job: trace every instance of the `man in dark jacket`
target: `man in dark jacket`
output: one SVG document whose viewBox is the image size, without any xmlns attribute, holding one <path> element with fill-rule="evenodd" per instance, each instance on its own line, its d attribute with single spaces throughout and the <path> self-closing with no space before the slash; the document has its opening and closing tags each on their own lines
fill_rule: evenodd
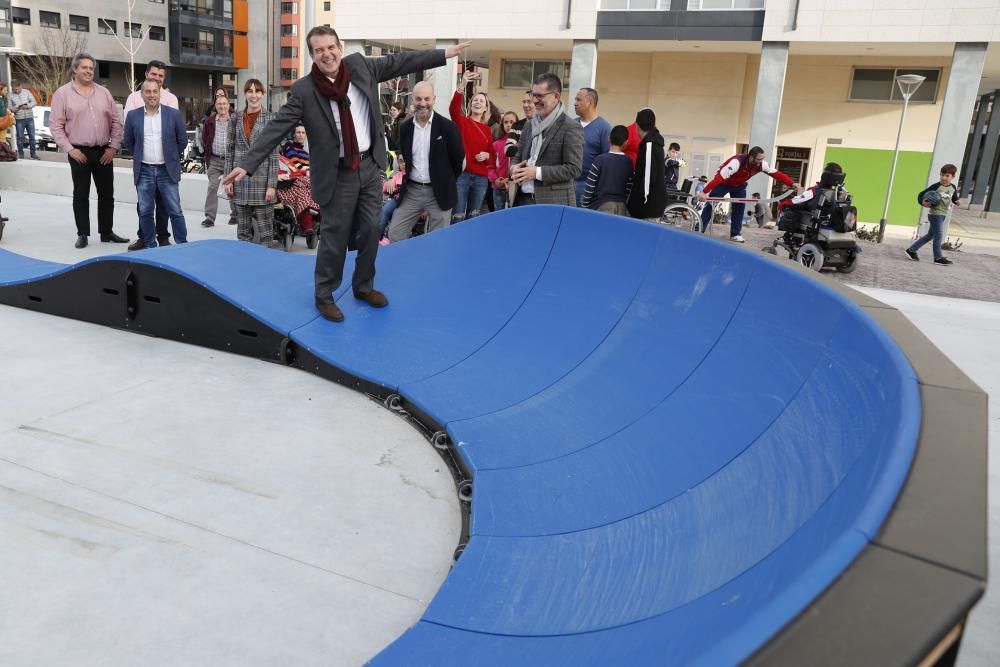
<svg viewBox="0 0 1000 667">
<path fill-rule="evenodd" d="M 628 211 L 632 217 L 653 221 L 658 221 L 662 215 L 666 205 L 665 164 L 664 139 L 655 126 L 655 113 L 650 109 L 644 109 L 637 113 L 636 124 L 640 139 L 631 191 L 627 205 Z"/>
<path fill-rule="evenodd" d="M 423 81 L 415 85 L 411 96 L 415 115 L 400 125 L 400 148 L 407 168 L 406 177 L 401 186 L 399 206 L 394 213 L 388 229 L 389 240 L 393 242 L 408 239 L 422 212 L 428 212 L 426 231 L 430 232 L 449 226 L 451 219 L 451 213 L 457 201 L 456 179 L 463 171 L 464 151 L 460 133 L 456 124 L 433 111 L 436 96 L 430 83 Z"/>
</svg>

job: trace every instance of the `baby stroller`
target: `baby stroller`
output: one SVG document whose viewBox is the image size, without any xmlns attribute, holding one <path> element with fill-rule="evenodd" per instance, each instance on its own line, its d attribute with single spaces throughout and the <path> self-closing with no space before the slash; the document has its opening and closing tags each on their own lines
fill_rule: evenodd
<svg viewBox="0 0 1000 667">
<path fill-rule="evenodd" d="M 858 211 L 852 204 L 852 197 L 843 186 L 847 174 L 823 172 L 817 195 L 807 202 L 787 207 L 779 218 L 778 227 L 785 235 L 761 250 L 776 255 L 778 246 L 783 248 L 790 257 L 805 267 L 818 272 L 825 267 L 833 268 L 842 273 L 850 273 L 855 270 L 861 250 L 854 237 Z"/>
<path fill-rule="evenodd" d="M 274 238 L 287 251 L 291 251 L 295 236 L 305 237 L 308 249 L 313 249 L 317 247 L 319 235 L 320 210 L 313 206 L 308 206 L 296 217 L 291 201 L 292 196 L 305 196 L 301 194 L 293 195 L 297 179 L 302 178 L 307 173 L 297 170 L 285 157 L 279 156 L 279 175 L 284 174 L 286 178 L 279 177 L 277 188 L 278 201 L 275 205 L 274 216 Z M 307 225 L 307 215 L 312 225 Z"/>
</svg>

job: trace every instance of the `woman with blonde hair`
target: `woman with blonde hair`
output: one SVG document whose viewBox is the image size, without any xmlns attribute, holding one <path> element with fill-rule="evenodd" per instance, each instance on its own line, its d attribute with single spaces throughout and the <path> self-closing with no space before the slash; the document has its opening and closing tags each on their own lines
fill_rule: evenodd
<svg viewBox="0 0 1000 667">
<path fill-rule="evenodd" d="M 449 108 L 451 117 L 459 129 L 465 150 L 465 167 L 457 182 L 457 204 L 453 210 L 452 221 L 454 223 L 479 214 L 489 185 L 488 178 L 489 169 L 495 162 L 495 152 L 493 144 L 492 130 L 489 125 L 490 107 L 486 94 L 480 91 L 473 94 L 469 102 L 468 114 L 464 113 L 462 107 L 464 96 L 463 90 L 457 90 L 454 95 Z M 463 76 L 463 84 L 466 86 L 478 80 L 480 75 L 467 70 Z"/>
</svg>

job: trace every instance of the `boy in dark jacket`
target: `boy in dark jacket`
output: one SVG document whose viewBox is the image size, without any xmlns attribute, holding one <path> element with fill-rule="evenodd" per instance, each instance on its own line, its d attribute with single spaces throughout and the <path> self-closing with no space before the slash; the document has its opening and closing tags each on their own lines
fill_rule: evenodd
<svg viewBox="0 0 1000 667">
<path fill-rule="evenodd" d="M 581 202 L 582 207 L 623 216 L 628 215 L 625 204 L 632 183 L 633 169 L 631 162 L 622 150 L 628 140 L 628 129 L 624 126 L 619 125 L 612 128 L 609 139 L 611 151 L 595 157 L 587 177 L 585 189 Z"/>
<path fill-rule="evenodd" d="M 636 124 L 640 139 L 632 187 L 627 205 L 629 213 L 633 217 L 655 222 L 659 220 L 666 206 L 665 165 L 664 139 L 655 126 L 656 121 L 654 112 L 650 109 L 643 109 L 637 115 Z"/>
</svg>

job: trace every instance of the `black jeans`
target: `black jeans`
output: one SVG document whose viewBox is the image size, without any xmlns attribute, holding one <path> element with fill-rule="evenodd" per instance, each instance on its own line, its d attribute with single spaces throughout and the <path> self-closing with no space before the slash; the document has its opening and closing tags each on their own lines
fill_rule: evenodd
<svg viewBox="0 0 1000 667">
<path fill-rule="evenodd" d="M 114 183 L 113 164 L 100 165 L 100 159 L 104 151 L 104 147 L 74 146 L 85 154 L 87 159 L 85 163 L 79 163 L 71 157 L 68 158 L 73 182 L 73 210 L 78 236 L 91 236 L 90 213 L 90 186 L 92 178 L 96 187 L 98 198 L 98 231 L 101 236 L 110 235 L 113 230 L 114 196 Z"/>
</svg>

